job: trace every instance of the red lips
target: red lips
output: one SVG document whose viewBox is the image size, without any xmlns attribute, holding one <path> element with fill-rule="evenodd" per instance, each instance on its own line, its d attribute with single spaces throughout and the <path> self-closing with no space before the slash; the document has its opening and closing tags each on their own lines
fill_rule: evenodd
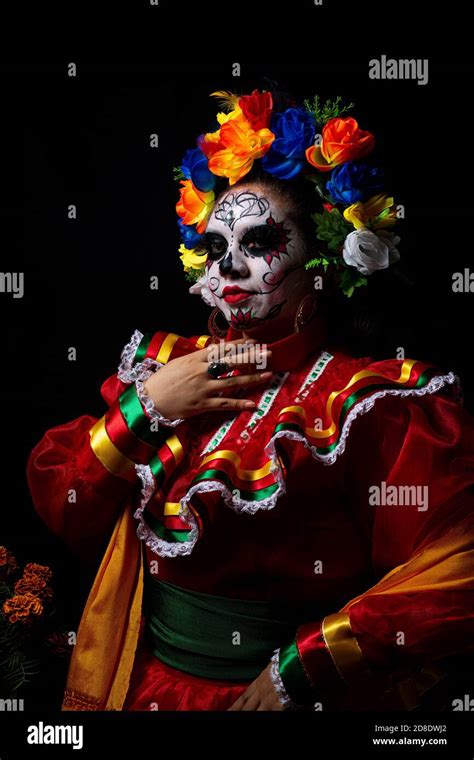
<svg viewBox="0 0 474 760">
<path fill-rule="evenodd" d="M 252 291 L 247 291 L 237 286 L 226 286 L 222 292 L 222 296 L 227 303 L 236 303 L 247 299 L 252 295 Z"/>
</svg>

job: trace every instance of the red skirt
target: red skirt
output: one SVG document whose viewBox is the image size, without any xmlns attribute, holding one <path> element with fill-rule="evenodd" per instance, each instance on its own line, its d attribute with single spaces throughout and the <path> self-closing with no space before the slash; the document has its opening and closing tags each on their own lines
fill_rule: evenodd
<svg viewBox="0 0 474 760">
<path fill-rule="evenodd" d="M 235 682 L 210 679 L 197 676 L 178 670 L 164 663 L 154 656 L 143 642 L 137 653 L 123 710 L 128 711 L 136 710 L 145 711 L 162 710 L 175 711 L 224 711 L 231 707 L 252 681 Z"/>
</svg>

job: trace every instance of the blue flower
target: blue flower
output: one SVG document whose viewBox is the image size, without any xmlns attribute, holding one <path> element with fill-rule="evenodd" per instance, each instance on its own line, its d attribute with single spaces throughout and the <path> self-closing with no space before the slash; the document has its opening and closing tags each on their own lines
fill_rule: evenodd
<svg viewBox="0 0 474 760">
<path fill-rule="evenodd" d="M 193 225 L 185 225 L 180 218 L 178 224 L 182 241 L 186 246 L 186 247 L 191 249 L 195 247 L 201 240 L 203 236 L 197 232 Z"/>
<path fill-rule="evenodd" d="M 187 150 L 185 154 L 181 165 L 181 169 L 186 179 L 190 179 L 198 190 L 205 192 L 213 190 L 215 183 L 215 177 L 210 171 L 208 167 L 208 160 L 200 148 L 196 147 Z"/>
<path fill-rule="evenodd" d="M 365 163 L 361 163 L 350 161 L 335 168 L 332 173 L 330 178 L 325 187 L 335 201 L 346 204 L 352 204 L 365 199 L 383 188 L 383 170 L 378 167 L 369 165 Z"/>
<path fill-rule="evenodd" d="M 303 108 L 288 108 L 283 112 L 273 114 L 271 121 L 270 128 L 275 135 L 275 139 L 269 151 L 262 159 L 262 166 L 264 170 L 280 179 L 291 179 L 299 174 L 306 163 L 305 150 L 313 143 L 316 129 L 313 116 Z"/>
</svg>

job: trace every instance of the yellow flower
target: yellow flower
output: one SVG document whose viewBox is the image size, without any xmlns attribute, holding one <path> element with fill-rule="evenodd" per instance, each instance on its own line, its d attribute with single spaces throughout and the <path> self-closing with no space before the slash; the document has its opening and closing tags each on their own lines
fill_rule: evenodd
<svg viewBox="0 0 474 760">
<path fill-rule="evenodd" d="M 207 254 L 198 254 L 195 249 L 187 249 L 183 243 L 179 246 L 180 258 L 183 264 L 185 272 L 191 269 L 201 269 L 205 265 L 207 258 Z"/>
<path fill-rule="evenodd" d="M 393 226 L 397 222 L 396 214 L 396 210 L 393 197 L 389 197 L 383 194 L 377 194 L 364 203 L 358 201 L 347 208 L 344 212 L 344 218 L 356 228 L 354 229 L 360 229 L 368 227 L 372 229 L 379 229 L 385 227 Z"/>
<path fill-rule="evenodd" d="M 237 104 L 233 110 L 228 113 L 223 112 L 219 112 L 216 117 L 219 124 L 222 125 L 230 120 L 238 118 L 242 116 L 242 112 L 241 107 Z"/>
</svg>

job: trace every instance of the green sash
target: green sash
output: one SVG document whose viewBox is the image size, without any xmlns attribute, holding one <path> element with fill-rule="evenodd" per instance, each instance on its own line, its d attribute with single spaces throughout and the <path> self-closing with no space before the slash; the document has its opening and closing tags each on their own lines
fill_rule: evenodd
<svg viewBox="0 0 474 760">
<path fill-rule="evenodd" d="M 221 680 L 243 680 L 254 679 L 268 664 L 275 649 L 294 637 L 299 624 L 320 618 L 315 603 L 301 603 L 248 600 L 212 595 L 184 589 L 158 579 L 147 572 L 145 583 L 145 596 L 148 621 L 148 635 L 154 655 L 162 661 L 179 670 L 203 677 Z"/>
</svg>

